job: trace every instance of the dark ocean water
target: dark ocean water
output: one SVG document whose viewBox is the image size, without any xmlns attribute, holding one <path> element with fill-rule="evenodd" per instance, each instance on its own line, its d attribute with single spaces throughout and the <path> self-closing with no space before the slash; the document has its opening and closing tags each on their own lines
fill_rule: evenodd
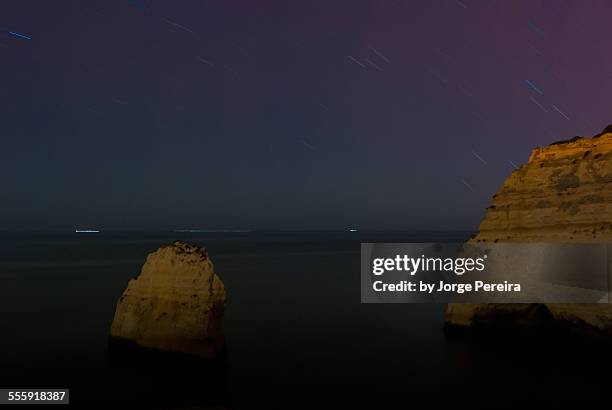
<svg viewBox="0 0 612 410">
<path fill-rule="evenodd" d="M 365 401 L 446 402 L 469 406 L 498 407 L 514 402 L 588 402 L 603 399 L 607 393 L 606 369 L 610 364 L 606 351 L 563 340 L 544 341 L 528 337 L 519 340 L 479 340 L 446 337 L 443 331 L 445 305 L 428 304 L 360 304 L 359 251 L 361 242 L 455 242 L 467 239 L 469 232 L 297 232 L 119 233 L 90 234 L 58 233 L 0 233 L 0 323 L 3 331 L 0 340 L 0 388 L 71 388 L 72 401 L 81 403 L 160 402 L 162 396 L 167 403 L 210 404 L 232 407 L 250 407 L 253 403 L 289 407 L 305 403 L 361 403 Z M 227 357 L 213 369 L 203 368 L 185 372 L 149 358 L 145 372 L 135 362 L 128 366 L 110 365 L 108 335 L 115 302 L 131 277 L 137 275 L 146 255 L 161 245 L 179 239 L 207 247 L 217 272 L 225 283 L 228 299 L 225 316 Z"/>
</svg>

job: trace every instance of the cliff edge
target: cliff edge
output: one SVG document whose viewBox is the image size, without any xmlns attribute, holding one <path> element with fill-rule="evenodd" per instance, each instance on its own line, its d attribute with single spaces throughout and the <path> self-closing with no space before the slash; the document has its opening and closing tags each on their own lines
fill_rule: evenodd
<svg viewBox="0 0 612 410">
<path fill-rule="evenodd" d="M 602 133 L 590 138 L 576 137 L 566 141 L 556 142 L 546 147 L 534 149 L 527 164 L 514 171 L 506 180 L 494 197 L 481 224 L 479 233 L 470 240 L 474 243 L 501 242 L 591 243 L 612 243 L 612 126 L 608 126 Z M 539 323 L 559 325 L 585 333 L 612 336 L 612 304 L 449 304 L 447 312 L 447 328 L 482 328 L 499 325 L 502 320 L 504 326 L 515 327 L 532 326 Z"/>
<path fill-rule="evenodd" d="M 507 179 L 495 195 L 480 226 L 480 232 L 473 240 L 477 242 L 604 242 L 612 241 L 612 133 L 606 133 L 590 138 L 576 138 L 551 144 L 546 147 L 534 149 L 527 164 L 514 171 Z"/>
</svg>

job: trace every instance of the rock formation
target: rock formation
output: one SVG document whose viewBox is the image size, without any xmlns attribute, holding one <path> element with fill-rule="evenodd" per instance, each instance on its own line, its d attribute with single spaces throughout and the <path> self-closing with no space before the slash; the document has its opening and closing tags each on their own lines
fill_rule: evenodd
<svg viewBox="0 0 612 410">
<path fill-rule="evenodd" d="M 206 359 L 214 359 L 224 345 L 222 323 L 226 296 L 223 283 L 214 271 L 213 265 L 205 249 L 178 241 L 149 254 L 138 277 L 130 280 L 127 287 L 117 303 L 114 319 L 111 328 L 111 340 L 164 351 L 190 354 Z"/>
<path fill-rule="evenodd" d="M 612 126 L 608 126 L 602 133 L 590 138 L 576 138 L 566 141 L 561 141 L 533 151 L 527 164 L 514 171 L 495 195 L 477 234 L 471 241 L 475 243 L 500 242 L 593 243 L 612 243 Z M 594 333 L 612 335 L 612 304 L 450 304 L 447 313 L 447 324 L 451 327 L 476 327 L 489 324 L 497 318 L 502 318 L 508 324 L 533 323 L 535 319 L 564 324 L 570 328 L 584 330 Z"/>
<path fill-rule="evenodd" d="M 612 133 L 607 133 L 593 138 L 579 138 L 552 144 L 548 147 L 536 148 L 532 153 L 528 163 L 513 172 L 494 196 L 491 206 L 487 210 L 486 215 L 480 226 L 480 231 L 475 240 L 479 242 L 496 241 L 511 242 L 604 242 L 612 240 Z"/>
</svg>

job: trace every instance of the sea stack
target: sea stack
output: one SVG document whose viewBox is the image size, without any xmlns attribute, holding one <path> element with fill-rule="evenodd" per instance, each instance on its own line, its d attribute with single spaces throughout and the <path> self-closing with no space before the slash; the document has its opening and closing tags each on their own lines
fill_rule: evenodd
<svg viewBox="0 0 612 410">
<path fill-rule="evenodd" d="M 469 242 L 481 244 L 507 242 L 576 243 L 612 243 L 612 126 L 608 126 L 602 133 L 590 138 L 577 137 L 533 150 L 528 162 L 512 173 L 495 195 L 480 226 L 480 232 Z M 499 317 L 509 324 L 527 324 L 539 321 L 551 322 L 592 334 L 612 336 L 612 304 L 600 303 L 593 304 L 449 304 L 447 315 L 447 327 L 452 328 L 464 328 L 485 327 Z"/>
<path fill-rule="evenodd" d="M 118 301 L 111 329 L 111 342 L 120 344 L 131 345 L 163 351 L 193 355 L 203 359 L 215 359 L 224 346 L 223 333 L 223 318 L 226 296 L 223 283 L 215 273 L 213 265 L 205 249 L 179 241 L 163 246 L 148 256 L 138 276 L 130 280 L 127 287 Z"/>
</svg>

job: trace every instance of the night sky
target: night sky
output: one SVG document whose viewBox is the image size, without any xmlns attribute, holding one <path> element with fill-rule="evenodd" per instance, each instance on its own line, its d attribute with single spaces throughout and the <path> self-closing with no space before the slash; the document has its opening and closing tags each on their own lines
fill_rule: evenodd
<svg viewBox="0 0 612 410">
<path fill-rule="evenodd" d="M 515 166 L 526 162 L 532 148 L 577 135 L 591 136 L 612 122 L 609 106 L 612 83 L 612 1 L 481 1 L 465 0 L 417 1 L 385 0 L 317 1 L 53 1 L 3 0 L 0 4 L 0 131 L 0 230 L 97 228 L 102 229 L 476 229 L 490 198 Z"/>
</svg>

